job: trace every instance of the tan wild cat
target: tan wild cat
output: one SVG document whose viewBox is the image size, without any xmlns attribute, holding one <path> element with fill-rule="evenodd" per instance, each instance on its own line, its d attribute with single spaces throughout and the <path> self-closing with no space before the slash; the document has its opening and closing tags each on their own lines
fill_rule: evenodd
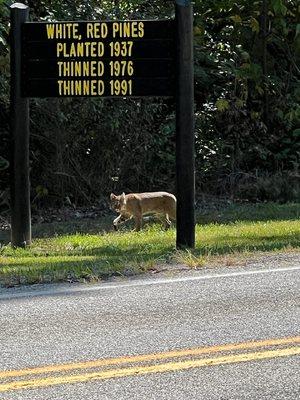
<svg viewBox="0 0 300 400">
<path fill-rule="evenodd" d="M 123 193 L 118 196 L 112 193 L 110 196 L 111 204 L 111 208 L 119 213 L 119 215 L 113 222 L 114 228 L 117 229 L 119 224 L 123 223 L 129 219 L 134 218 L 136 231 L 140 230 L 142 226 L 142 217 L 146 214 L 158 214 L 164 216 L 165 226 L 167 230 L 170 227 L 171 223 L 170 219 L 176 220 L 176 197 L 172 194 L 165 192 L 150 192 L 146 193 L 131 193 L 126 195 Z"/>
</svg>

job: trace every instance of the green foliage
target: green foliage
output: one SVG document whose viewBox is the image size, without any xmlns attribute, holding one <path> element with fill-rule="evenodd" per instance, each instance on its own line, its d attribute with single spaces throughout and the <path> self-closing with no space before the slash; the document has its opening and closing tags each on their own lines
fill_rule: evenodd
<svg viewBox="0 0 300 400">
<path fill-rule="evenodd" d="M 263 27 L 263 1 L 256 2 L 240 1 L 203 1 L 199 0 L 195 2 L 196 19 L 195 52 L 196 98 L 198 105 L 203 104 L 197 115 L 196 127 L 197 131 L 196 143 L 198 155 L 197 162 L 199 179 L 202 183 L 201 188 L 216 186 L 219 193 L 235 195 L 253 199 L 269 197 L 259 189 L 253 191 L 253 175 L 257 185 L 267 185 L 265 176 L 275 174 L 272 182 L 273 198 L 282 199 L 293 191 L 281 184 L 282 179 L 297 189 L 293 195 L 299 198 L 299 187 L 300 143 L 297 129 L 300 125 L 299 78 L 299 50 L 298 33 L 299 9 L 296 1 L 271 0 L 266 13 L 267 22 L 266 51 L 267 65 L 263 63 L 264 46 Z M 240 180 L 243 187 L 248 189 L 243 192 L 239 187 Z M 250 196 L 251 191 L 258 197 Z"/>
</svg>

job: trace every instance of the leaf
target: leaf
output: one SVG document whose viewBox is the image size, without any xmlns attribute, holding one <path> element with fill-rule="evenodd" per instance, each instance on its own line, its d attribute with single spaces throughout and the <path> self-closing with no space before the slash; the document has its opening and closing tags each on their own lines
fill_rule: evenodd
<svg viewBox="0 0 300 400">
<path fill-rule="evenodd" d="M 264 94 L 264 90 L 261 86 L 257 85 L 255 87 L 257 91 L 260 95 L 263 95 Z"/>
<path fill-rule="evenodd" d="M 250 115 L 251 115 L 251 119 L 256 120 L 258 119 L 260 114 L 258 113 L 260 112 L 256 112 L 252 111 Z"/>
<path fill-rule="evenodd" d="M 216 105 L 216 106 L 218 110 L 218 111 L 222 112 L 228 109 L 229 109 L 229 102 L 225 99 L 218 99 L 215 105 Z"/>
<path fill-rule="evenodd" d="M 234 23 L 239 24 L 237 23 L 242 23 L 242 18 L 238 15 L 233 15 L 235 16 L 231 16 L 230 18 Z"/>
<path fill-rule="evenodd" d="M 285 16 L 287 11 L 287 7 L 284 5 L 282 0 L 274 0 L 273 3 L 273 8 L 276 15 L 280 14 L 284 16 Z"/>
<path fill-rule="evenodd" d="M 250 60 L 250 54 L 248 52 L 244 51 L 241 53 L 241 57 L 243 61 L 244 60 L 246 62 Z"/>
<path fill-rule="evenodd" d="M 243 63 L 241 66 L 242 69 L 249 69 L 250 67 L 250 63 Z"/>
<path fill-rule="evenodd" d="M 253 32 L 259 33 L 260 29 L 259 23 L 256 18 L 251 17 L 250 21 L 250 25 Z"/>
<path fill-rule="evenodd" d="M 280 119 L 283 119 L 284 117 L 283 111 L 282 110 L 278 110 L 277 115 Z"/>
<path fill-rule="evenodd" d="M 300 128 L 298 128 L 294 130 L 292 135 L 294 136 L 292 137 L 299 138 L 300 138 Z"/>
<path fill-rule="evenodd" d="M 237 99 L 235 103 L 237 108 L 242 108 L 244 105 L 244 101 L 241 99 Z"/>
<path fill-rule="evenodd" d="M 40 197 L 47 196 L 48 194 L 48 189 L 42 186 L 43 185 L 38 185 L 35 189 L 38 196 Z"/>
<path fill-rule="evenodd" d="M 199 26 L 195 26 L 194 29 L 194 36 L 202 36 L 204 34 L 204 30 L 203 27 Z"/>
<path fill-rule="evenodd" d="M 300 24 L 297 24 L 296 27 L 295 40 L 297 38 L 300 33 Z"/>
</svg>

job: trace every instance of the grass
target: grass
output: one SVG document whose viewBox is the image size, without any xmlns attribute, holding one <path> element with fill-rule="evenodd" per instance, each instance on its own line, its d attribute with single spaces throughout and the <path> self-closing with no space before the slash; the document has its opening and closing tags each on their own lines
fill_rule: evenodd
<svg viewBox="0 0 300 400">
<path fill-rule="evenodd" d="M 117 233 L 106 230 L 111 223 L 111 218 L 95 222 L 76 223 L 42 224 L 34 227 L 34 240 L 32 245 L 25 249 L 13 249 L 7 244 L 0 248 L 0 284 L 7 286 L 46 282 L 69 281 L 95 281 L 113 275 L 127 275 L 139 273 L 154 268 L 157 264 L 172 263 L 185 264 L 192 268 L 201 267 L 214 257 L 221 257 L 226 264 L 232 262 L 232 255 L 236 259 L 247 253 L 300 249 L 300 204 L 279 205 L 275 204 L 260 204 L 258 205 L 230 205 L 222 209 L 209 210 L 197 216 L 196 237 L 196 247 L 194 251 L 183 251 L 179 252 L 175 250 L 175 228 L 166 232 L 157 224 L 147 224 L 142 232 L 132 232 L 129 227 Z"/>
</svg>

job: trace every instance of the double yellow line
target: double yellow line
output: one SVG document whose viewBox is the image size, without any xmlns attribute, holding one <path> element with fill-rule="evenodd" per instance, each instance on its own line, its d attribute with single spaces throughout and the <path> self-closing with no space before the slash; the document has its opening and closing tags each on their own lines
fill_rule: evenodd
<svg viewBox="0 0 300 400">
<path fill-rule="evenodd" d="M 281 357 L 300 355 L 300 336 L 295 337 L 263 340 L 190 349 L 178 350 L 160 353 L 95 360 L 91 361 L 29 368 L 20 370 L 0 371 L 0 392 L 5 392 L 15 390 L 38 388 L 48 386 L 100 380 L 138 375 L 144 375 L 153 373 L 172 372 L 208 366 L 259 360 Z M 20 379 L 26 376 L 36 376 L 28 380 Z M 208 357 L 216 353 L 222 353 L 216 357 Z M 66 374 L 70 371 L 74 372 L 71 375 Z M 260 351 L 251 352 L 254 348 Z M 88 370 L 91 372 L 84 372 L 81 370 Z M 115 368 L 107 368 L 111 366 Z"/>
</svg>

